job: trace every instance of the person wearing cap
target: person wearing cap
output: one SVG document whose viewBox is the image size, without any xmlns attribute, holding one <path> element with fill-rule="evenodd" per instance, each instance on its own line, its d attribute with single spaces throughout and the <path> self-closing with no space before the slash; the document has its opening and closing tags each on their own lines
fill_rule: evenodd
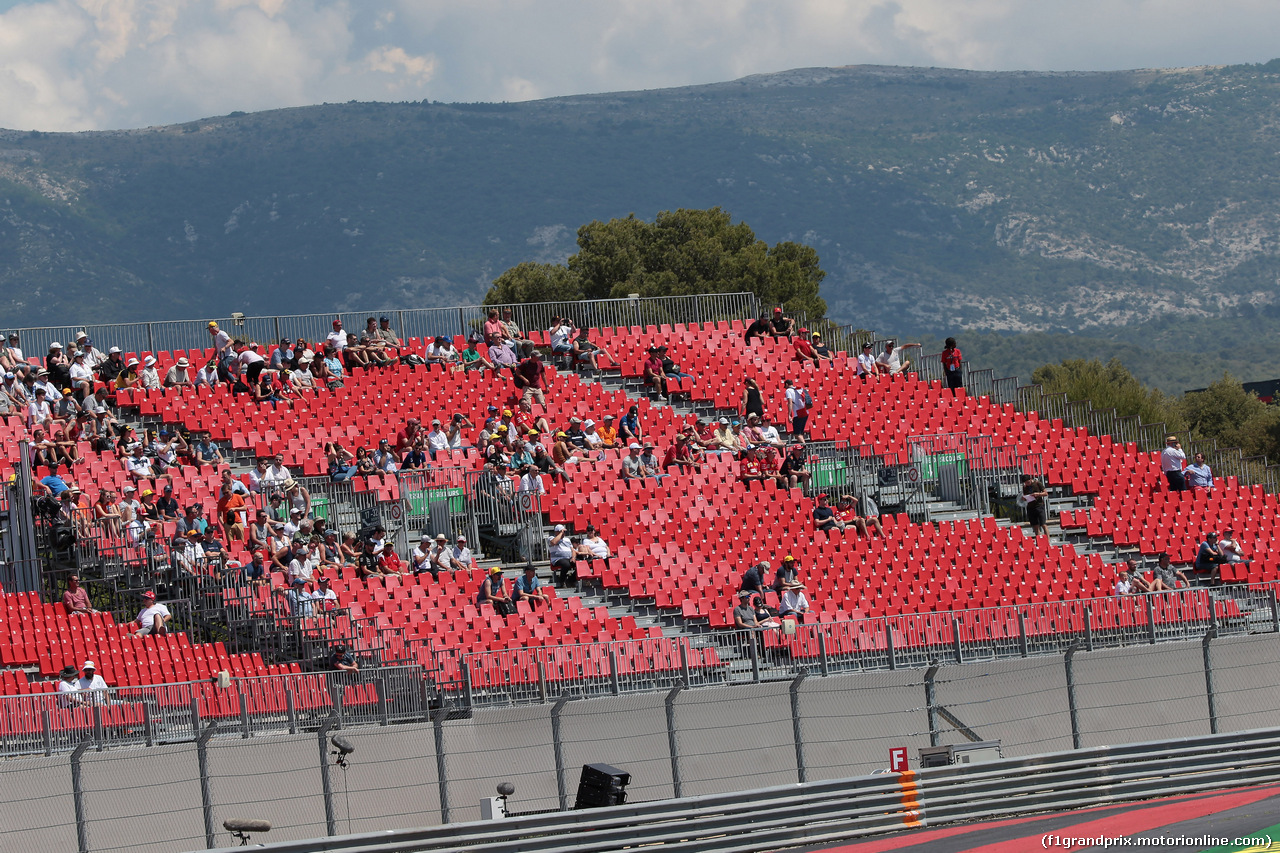
<svg viewBox="0 0 1280 853">
<path fill-rule="evenodd" d="M 158 432 L 149 430 L 149 452 L 153 460 L 153 466 L 160 475 L 178 464 L 179 455 L 189 457 L 191 449 L 179 431 L 162 428 Z"/>
<path fill-rule="evenodd" d="M 59 673 L 56 691 L 58 695 L 57 702 L 58 707 L 65 709 L 90 705 L 87 697 L 80 695 L 79 680 L 79 672 L 74 665 L 66 665 Z M 102 687 L 106 688 L 105 681 Z"/>
<path fill-rule="evenodd" d="M 12 410 L 25 415 L 30 398 L 25 385 L 17 379 L 17 374 L 11 371 L 5 371 L 3 378 L 3 383 L 0 387 L 0 391 L 9 400 Z"/>
<path fill-rule="evenodd" d="M 301 397 L 316 390 L 316 377 L 313 371 L 314 353 L 310 350 L 302 350 L 295 358 L 292 364 L 286 366 L 283 370 L 286 380 L 285 384 L 291 396 Z"/>
<path fill-rule="evenodd" d="M 66 384 L 69 377 L 69 369 L 71 360 L 65 352 L 61 343 L 55 341 L 50 344 L 49 350 L 45 358 L 44 368 L 49 372 L 50 380 L 60 387 Z"/>
<path fill-rule="evenodd" d="M 830 366 L 828 365 L 822 365 L 821 362 L 830 362 L 834 361 L 834 353 L 830 347 L 825 342 L 820 332 L 814 331 L 810 336 L 814 352 L 819 361 L 819 366 Z"/>
<path fill-rule="evenodd" d="M 512 383 L 515 389 L 520 392 L 522 400 L 536 402 L 541 405 L 545 405 L 546 368 L 542 362 L 540 354 L 530 345 L 524 345 L 522 349 L 522 357 L 512 373 Z"/>
<path fill-rule="evenodd" d="M 1205 534 L 1205 538 L 1198 547 L 1197 554 L 1194 564 L 1194 571 L 1208 573 L 1210 582 L 1216 584 L 1221 583 L 1221 567 L 1226 561 L 1219 546 L 1218 535 L 1215 531 L 1210 531 Z"/>
<path fill-rule="evenodd" d="M 738 478 L 740 482 L 747 483 L 762 481 L 763 477 L 757 457 L 754 452 L 743 453 L 738 463 Z"/>
<path fill-rule="evenodd" d="M 52 408 L 49 402 L 46 389 L 42 387 L 35 387 L 33 396 L 26 409 L 26 420 L 28 428 L 42 427 L 46 430 L 51 430 L 53 418 Z"/>
<path fill-rule="evenodd" d="M 116 346 L 111 346 L 108 351 L 106 358 L 97 364 L 94 370 L 99 380 L 104 383 L 114 386 L 114 381 L 126 368 L 120 348 Z"/>
<path fill-rule="evenodd" d="M 284 598 L 289 616 L 297 619 L 312 618 L 315 613 L 315 588 L 314 581 L 309 578 L 294 577 L 287 580 L 286 587 L 273 589 L 273 594 Z"/>
<path fill-rule="evenodd" d="M 815 367 L 820 367 L 820 362 L 808 333 L 808 329 L 802 328 L 797 335 L 792 338 L 793 353 L 796 361 L 813 365 Z"/>
<path fill-rule="evenodd" d="M 409 569 L 415 578 L 429 572 L 433 579 L 438 583 L 440 567 L 432 563 L 433 539 L 430 533 L 423 531 L 419 544 L 414 547 L 410 554 Z"/>
<path fill-rule="evenodd" d="M 95 662 L 91 660 L 84 660 L 80 671 L 81 677 L 76 681 L 75 692 L 79 694 L 77 698 L 81 704 L 108 704 L 110 687 L 98 673 Z M 72 692 L 70 691 L 63 691 L 59 687 L 59 692 Z"/>
<path fill-rule="evenodd" d="M 896 376 L 905 373 L 911 365 L 910 360 L 902 359 L 902 354 L 906 349 L 922 347 L 919 343 L 910 343 L 899 346 L 891 340 L 885 342 L 885 349 L 876 360 L 877 370 L 882 375 Z"/>
<path fill-rule="evenodd" d="M 782 306 L 774 307 L 772 316 L 769 321 L 769 333 L 776 339 L 786 337 L 792 337 L 795 333 L 795 323 L 793 319 L 784 315 Z"/>
<path fill-rule="evenodd" d="M 452 337 L 447 335 L 437 335 L 425 351 L 425 356 L 429 365 L 437 365 L 447 369 L 459 361 L 459 355 L 454 345 Z"/>
<path fill-rule="evenodd" d="M 669 473 L 672 468 L 676 468 L 678 472 L 701 471 L 701 464 L 694 456 L 689 443 L 689 437 L 687 433 L 683 432 L 676 436 L 674 440 L 665 453 L 662 464 L 663 470 Z"/>
<path fill-rule="evenodd" d="M 865 380 L 878 375 L 879 373 L 872 343 L 868 342 L 861 345 L 861 351 L 856 360 L 856 375 Z"/>
<path fill-rule="evenodd" d="M 173 616 L 165 605 L 156 601 L 156 596 L 153 591 L 147 590 L 142 593 L 142 607 L 137 617 L 134 621 L 138 629 L 134 636 L 138 637 L 153 636 L 161 636 L 169 633 L 169 623 Z"/>
<path fill-rule="evenodd" d="M 130 477 L 136 482 L 142 479 L 153 479 L 155 474 L 151 461 L 144 454 L 144 445 L 139 441 L 133 447 L 129 455 L 125 460 L 125 464 Z"/>
<path fill-rule="evenodd" d="M 731 421 L 726 417 L 721 417 L 718 421 L 712 436 L 712 440 L 715 446 L 711 448 L 711 452 L 725 452 L 736 456 L 740 449 L 738 444 L 737 437 L 733 431 Z"/>
<path fill-rule="evenodd" d="M 490 604 L 493 608 L 494 612 L 502 616 L 515 614 L 517 609 L 506 589 L 502 570 L 497 566 L 492 566 L 478 587 L 476 601 L 477 605 Z"/>
<path fill-rule="evenodd" d="M 519 435 L 526 435 L 531 431 L 535 430 L 542 434 L 551 432 L 550 426 L 545 417 L 537 415 L 533 410 L 532 405 L 527 399 L 521 399 L 513 412 L 505 409 L 502 414 L 510 429 L 514 429 Z"/>
<path fill-rule="evenodd" d="M 199 470 L 206 466 L 215 468 L 222 464 L 225 460 L 216 443 L 212 441 L 211 432 L 202 431 L 194 434 L 195 441 L 191 446 L 190 458 L 195 467 Z"/>
<path fill-rule="evenodd" d="M 567 431 L 559 430 L 554 435 L 553 440 L 552 457 L 555 464 L 563 467 L 581 461 L 576 448 L 570 443 Z"/>
<path fill-rule="evenodd" d="M 403 354 L 404 344 L 390 325 L 390 318 L 384 315 L 379 317 L 376 333 L 377 338 L 383 343 L 384 350 L 390 354 L 399 357 Z"/>
<path fill-rule="evenodd" d="M 842 532 L 846 529 L 846 524 L 838 518 L 835 511 L 829 504 L 829 496 L 824 493 L 817 496 L 816 504 L 812 512 L 815 531 Z"/>
<path fill-rule="evenodd" d="M 572 482 L 572 476 L 562 467 L 556 464 L 552 456 L 540 441 L 534 441 L 530 442 L 532 449 L 531 457 L 533 466 L 543 473 L 567 482 Z"/>
<path fill-rule="evenodd" d="M 549 605 L 550 597 L 542 589 L 542 582 L 537 576 L 535 568 L 530 562 L 525 567 L 521 576 L 513 582 L 512 598 L 517 602 L 524 601 L 529 603 L 531 609 L 537 610 L 539 606 Z"/>
<path fill-rule="evenodd" d="M 564 587 L 572 586 L 577 580 L 577 576 L 575 559 L 576 553 L 565 524 L 557 524 L 548 538 L 548 555 L 550 567 L 558 585 Z"/>
<path fill-rule="evenodd" d="M 473 558 L 471 550 L 467 546 L 467 538 L 463 535 L 458 535 L 448 557 L 450 569 L 455 571 L 470 570 L 473 566 Z"/>
<path fill-rule="evenodd" d="M 329 657 L 329 664 L 331 668 L 338 672 L 358 672 L 359 668 L 356 660 L 350 649 L 346 645 L 339 644 L 334 647 Z"/>
<path fill-rule="evenodd" d="M 1204 454 L 1200 451 L 1194 454 L 1193 461 L 1183 470 L 1186 487 L 1191 490 L 1202 489 L 1211 491 L 1214 487 L 1214 481 L 1211 467 L 1206 463 Z"/>
<path fill-rule="evenodd" d="M 589 454 L 587 453 L 588 445 L 586 434 L 582 427 L 582 420 L 576 416 L 572 416 L 568 428 L 564 430 L 566 440 L 574 449 L 574 453 L 582 458 L 589 458 Z"/>
<path fill-rule="evenodd" d="M 811 473 L 807 469 L 807 451 L 803 442 L 793 445 L 782 461 L 779 472 L 785 480 L 786 485 L 790 488 L 807 486 L 811 478 Z"/>
<path fill-rule="evenodd" d="M 766 627 L 758 618 L 756 609 L 753 605 L 753 593 L 747 590 L 741 590 L 738 594 L 738 603 L 733 607 L 732 614 L 734 629 L 760 631 Z"/>
<path fill-rule="evenodd" d="M 589 420 L 596 439 L 592 442 L 593 446 L 603 449 L 612 449 L 620 447 L 619 432 L 615 424 L 616 420 L 615 415 L 607 414 L 602 417 L 602 423 L 597 424 Z"/>
<path fill-rule="evenodd" d="M 646 470 L 646 476 L 651 476 L 660 482 L 663 477 L 669 476 L 662 467 L 661 456 L 657 453 L 655 444 L 649 440 L 642 443 L 641 462 L 644 466 Z"/>
<path fill-rule="evenodd" d="M 644 384 L 651 387 L 654 391 L 658 399 L 669 399 L 669 390 L 666 376 L 663 372 L 661 359 L 656 346 L 652 346 L 647 349 L 645 359 L 642 365 L 642 375 Z"/>
<path fill-rule="evenodd" d="M 642 481 L 646 475 L 646 469 L 641 459 L 642 446 L 638 443 L 634 442 L 628 446 L 628 455 L 622 458 L 621 474 L 622 480 L 635 480 Z"/>
</svg>

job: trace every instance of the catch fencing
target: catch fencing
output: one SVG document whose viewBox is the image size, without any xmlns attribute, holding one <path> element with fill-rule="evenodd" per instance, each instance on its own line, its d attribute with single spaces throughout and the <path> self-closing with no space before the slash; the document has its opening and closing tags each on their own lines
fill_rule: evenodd
<svg viewBox="0 0 1280 853">
<path fill-rule="evenodd" d="M 817 783 L 884 771 L 892 748 L 918 748 L 994 741 L 1005 758 L 1079 750 L 1083 761 L 1094 747 L 1148 740 L 1154 732 L 1167 739 L 1207 737 L 1280 725 L 1273 685 L 1280 676 L 1280 635 L 1212 638 L 1195 641 L 962 665 L 944 664 L 820 677 L 815 671 L 780 682 L 580 699 L 566 695 L 532 706 L 467 711 L 445 704 L 417 721 L 341 730 L 351 751 L 340 756 L 331 739 L 338 719 L 298 735 L 243 732 L 236 718 L 204 723 L 199 736 L 181 743 L 97 751 L 90 739 L 71 754 L 0 761 L 0 803 L 6 841 L 21 849 L 178 851 L 235 844 L 221 826 L 229 818 L 269 820 L 273 830 L 254 842 L 298 840 L 341 833 L 376 832 L 480 819 L 479 802 L 505 780 L 515 786 L 508 806 L 516 815 L 570 809 L 582 765 L 603 762 L 631 773 L 628 802 L 716 796 L 748 788 Z"/>
</svg>

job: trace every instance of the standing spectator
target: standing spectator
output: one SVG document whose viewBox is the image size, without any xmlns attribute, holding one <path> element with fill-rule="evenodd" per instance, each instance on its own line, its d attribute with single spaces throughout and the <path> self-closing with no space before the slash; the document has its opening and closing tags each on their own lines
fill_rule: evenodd
<svg viewBox="0 0 1280 853">
<path fill-rule="evenodd" d="M 525 351 L 525 357 L 519 363 L 513 373 L 513 383 L 516 389 L 521 392 L 521 399 L 545 405 L 546 368 L 542 363 L 540 354 L 530 346 L 526 346 Z"/>
<path fill-rule="evenodd" d="M 1161 469 L 1167 481 L 1169 491 L 1178 492 L 1186 490 L 1186 482 L 1183 471 L 1183 466 L 1186 460 L 1186 456 L 1181 447 L 1180 442 L 1175 435 L 1169 434 L 1166 438 L 1166 445 L 1161 454 Z"/>
<path fill-rule="evenodd" d="M 87 615 L 99 612 L 92 608 L 87 590 L 79 585 L 79 577 L 74 574 L 68 577 L 68 585 L 62 597 L 62 602 L 69 615 Z"/>
<path fill-rule="evenodd" d="M 134 636 L 140 637 L 151 636 L 161 636 L 169 633 L 168 623 L 173 619 L 170 610 L 162 603 L 157 603 L 155 592 L 147 590 L 142 593 L 142 607 L 134 623 L 139 627 Z M 90 668 L 87 661 L 85 670 Z"/>
<path fill-rule="evenodd" d="M 790 379 L 784 381 L 785 394 L 788 405 L 789 416 L 791 420 L 791 432 L 793 437 L 798 438 L 804 437 L 810 412 L 814 401 L 807 389 Z"/>
<path fill-rule="evenodd" d="M 1047 520 L 1048 512 L 1047 504 L 1048 494 L 1042 481 L 1029 475 L 1023 475 L 1023 499 L 1026 509 L 1027 517 L 1033 536 L 1038 535 L 1048 536 Z"/>
<path fill-rule="evenodd" d="M 962 369 L 963 357 L 954 337 L 947 337 L 944 343 L 944 348 L 940 357 L 946 383 L 948 388 L 954 391 L 963 387 Z"/>
<path fill-rule="evenodd" d="M 754 378 L 748 376 L 744 380 L 744 387 L 741 408 L 741 415 L 749 419 L 753 415 L 763 418 L 764 412 L 762 393 L 760 387 Z"/>
<path fill-rule="evenodd" d="M 784 315 L 782 307 L 779 306 L 774 309 L 772 318 L 769 322 L 770 328 L 770 333 L 775 339 L 783 337 L 791 337 L 794 333 L 794 320 Z"/>
<path fill-rule="evenodd" d="M 1184 470 L 1184 479 L 1187 487 L 1192 490 L 1199 489 L 1211 490 L 1215 487 L 1211 467 L 1206 464 L 1204 454 L 1197 451 L 1194 455 L 1193 462 Z"/>
<path fill-rule="evenodd" d="M 516 602 L 523 601 L 529 602 L 531 608 L 536 610 L 540 605 L 549 605 L 549 596 L 541 590 L 541 582 L 536 574 L 535 567 L 531 564 L 527 564 L 521 577 L 514 582 L 513 597 Z"/>
<path fill-rule="evenodd" d="M 766 561 L 751 565 L 743 574 L 740 583 L 740 595 L 744 593 L 763 596 L 766 592 L 766 577 L 770 567 L 769 562 Z"/>
</svg>

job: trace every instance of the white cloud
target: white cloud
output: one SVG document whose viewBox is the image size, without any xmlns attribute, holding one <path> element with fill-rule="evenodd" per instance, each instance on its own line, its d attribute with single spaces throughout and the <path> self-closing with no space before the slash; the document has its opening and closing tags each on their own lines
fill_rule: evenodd
<svg viewBox="0 0 1280 853">
<path fill-rule="evenodd" d="M 226 112 L 352 99 L 519 100 L 556 95 L 694 84 L 798 67 L 857 64 L 927 65 L 999 70 L 1088 70 L 1266 61 L 1277 52 L 1271 34 L 1280 29 L 1280 4 L 1258 0 L 1079 0 L 1071 4 L 1013 0 L 720 0 L 716 3 L 656 0 L 317 0 L 0 0 L 0 126 L 60 130 L 135 126 L 182 121 Z"/>
</svg>

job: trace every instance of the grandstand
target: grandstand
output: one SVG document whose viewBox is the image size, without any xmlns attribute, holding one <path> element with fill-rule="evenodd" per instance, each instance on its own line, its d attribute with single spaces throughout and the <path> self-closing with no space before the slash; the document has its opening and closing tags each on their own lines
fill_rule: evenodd
<svg viewBox="0 0 1280 853">
<path fill-rule="evenodd" d="M 1208 626 L 1243 632 L 1274 617 L 1276 495 L 1228 475 L 1210 492 L 1167 493 L 1153 444 L 1089 413 L 1091 428 L 1027 404 L 1035 398 L 967 367 L 968 389 L 949 391 L 937 377 L 936 356 L 918 357 L 910 375 L 861 379 L 850 349 L 867 339 L 879 351 L 885 341 L 835 330 L 836 356 L 821 368 L 798 363 L 786 339 L 744 343 L 744 319 L 759 313 L 747 299 L 736 314 L 673 313 L 658 322 L 601 326 L 592 337 L 619 359 L 594 376 L 550 356 L 546 402 L 533 407 L 557 429 L 574 417 L 621 415 L 636 405 L 645 438 L 665 449 L 684 426 L 737 413 L 745 377 L 756 378 L 773 422 L 787 424 L 782 382 L 799 379 L 817 400 L 806 451 L 814 477 L 804 489 L 741 482 L 732 456 L 711 454 L 702 468 L 637 483 L 619 478 L 622 450 L 605 450 L 571 467 L 572 481 L 543 475 L 545 495 L 517 492 L 501 508 L 483 493 L 484 457 L 474 446 L 490 406 L 511 407 L 514 392 L 509 378 L 413 363 L 362 372 L 276 407 L 229 387 L 118 391 L 116 416 L 139 432 L 155 426 L 211 434 L 228 461 L 215 469 L 178 465 L 138 489 L 172 487 L 175 500 L 215 517 L 222 472 L 246 482 L 254 459 L 278 454 L 312 496 L 312 513 L 347 533 L 380 522 L 403 560 L 423 532 L 464 533 L 477 547 L 469 570 L 360 580 L 349 570 L 332 580 L 339 606 L 314 616 L 290 615 L 278 570 L 268 586 L 248 583 L 238 571 L 174 574 L 166 548 L 128 537 L 92 515 L 98 492 L 134 482 L 119 452 L 78 442 L 84 462 L 69 474 L 83 491 L 72 546 L 58 539 L 57 519 L 36 516 L 32 554 L 10 545 L 11 568 L 39 560 L 38 584 L 11 570 L 0 603 L 0 693 L 25 703 L 0 702 L 0 738 L 37 749 L 42 731 L 91 726 L 84 713 L 48 716 L 57 672 L 89 658 L 138 713 L 122 711 L 101 724 L 128 733 L 157 708 L 190 708 L 196 719 L 239 718 L 255 713 L 293 720 L 295 710 L 383 708 L 397 699 L 351 684 L 309 681 L 336 644 L 351 647 L 363 668 L 415 673 L 428 701 L 511 702 L 568 689 L 584 691 L 781 677 L 810 666 L 870 668 L 950 654 L 961 660 L 1063 648 L 1078 638 L 1121 643 L 1199 635 Z M 605 564 L 579 562 L 576 586 L 555 589 L 549 606 L 502 616 L 475 599 L 487 569 L 534 564 L 546 579 L 546 534 L 558 523 L 580 534 L 590 522 L 601 528 L 614 557 Z M 323 445 L 375 446 L 415 416 L 425 423 L 457 413 L 474 424 L 463 447 L 441 452 L 428 471 L 330 481 Z M 1200 531 L 1233 522 L 1252 561 L 1223 572 L 1231 588 L 1196 586 L 1173 595 L 1114 597 L 1117 559 L 1149 560 L 1165 550 L 1184 568 L 1194 557 Z M 732 607 L 747 566 L 796 556 L 815 611 L 804 625 L 751 642 L 733 630 Z M 883 511 L 883 536 L 816 531 L 812 517 L 817 493 L 875 493 Z M 653 400 L 641 380 L 644 349 L 666 343 L 696 378 L 671 382 L 672 401 Z M 1053 496 L 1051 536 L 1030 536 L 1015 503 L 1022 473 L 1045 478 Z M 31 434 L 20 416 L 4 421 L 9 508 L 30 502 L 27 466 L 18 448 Z M 148 589 L 170 603 L 181 631 L 166 638 L 134 638 L 128 625 Z M 124 358 L 154 356 L 160 376 L 181 357 L 201 366 L 215 356 L 205 337 L 165 351 L 129 351 Z M 58 602 L 71 571 L 91 588 L 99 615 L 71 618 Z M 225 670 L 241 685 L 230 698 L 210 681 Z M 232 564 L 250 561 L 243 540 L 225 543 Z M 405 351 L 425 356 L 431 337 L 406 338 Z M 156 541 L 169 542 L 177 531 L 173 521 L 156 523 Z M 311 318 L 303 336 L 320 338 L 326 318 Z M 249 509 L 268 502 L 256 492 Z"/>
</svg>

